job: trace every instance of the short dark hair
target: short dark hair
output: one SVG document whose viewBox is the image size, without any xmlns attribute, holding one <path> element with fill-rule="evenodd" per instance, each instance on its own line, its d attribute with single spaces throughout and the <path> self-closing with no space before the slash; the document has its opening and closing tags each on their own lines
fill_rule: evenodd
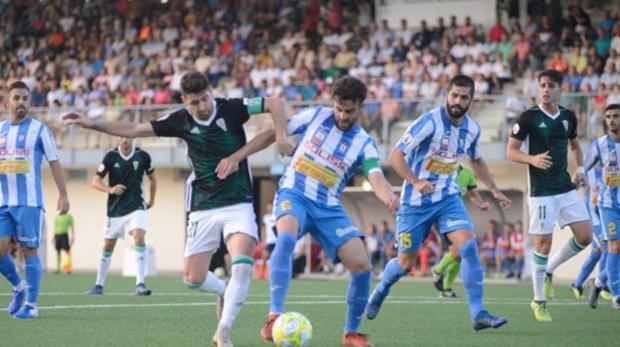
<svg viewBox="0 0 620 347">
<path fill-rule="evenodd" d="M 183 94 L 191 94 L 200 93 L 210 88 L 210 84 L 207 76 L 200 72 L 196 71 L 191 71 L 184 74 L 181 80 L 181 89 Z"/>
<path fill-rule="evenodd" d="M 367 93 L 367 88 L 365 84 L 360 80 L 352 76 L 346 75 L 336 80 L 332 88 L 331 93 L 332 98 L 338 100 L 350 100 L 354 102 L 358 102 L 362 103 L 365 101 Z"/>
<path fill-rule="evenodd" d="M 620 103 L 611 103 L 613 104 L 609 104 L 604 108 L 604 112 L 608 111 L 609 110 L 613 110 L 620 109 Z"/>
<path fill-rule="evenodd" d="M 475 84 L 472 78 L 466 75 L 461 74 L 457 74 L 451 79 L 449 83 L 448 90 L 451 90 L 453 86 L 466 87 L 470 89 L 470 96 L 473 96 L 475 91 Z"/>
<path fill-rule="evenodd" d="M 543 77 L 547 77 L 551 79 L 551 80 L 559 85 L 561 85 L 563 80 L 563 74 L 559 71 L 552 69 L 547 69 L 538 73 L 536 77 L 537 77 L 537 81 L 540 82 Z"/>
<path fill-rule="evenodd" d="M 8 90 L 9 92 L 13 90 L 14 89 L 24 89 L 30 92 L 30 89 L 26 83 L 20 80 L 18 81 L 16 81 L 10 84 Z"/>
</svg>

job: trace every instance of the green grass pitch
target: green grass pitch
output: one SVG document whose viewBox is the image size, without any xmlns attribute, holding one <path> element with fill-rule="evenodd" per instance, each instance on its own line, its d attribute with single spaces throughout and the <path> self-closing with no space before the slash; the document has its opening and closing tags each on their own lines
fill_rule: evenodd
<svg viewBox="0 0 620 347">
<path fill-rule="evenodd" d="M 9 287 L 6 281 L 0 281 L 0 346 L 204 346 L 209 344 L 217 323 L 215 316 L 214 296 L 191 291 L 184 288 L 179 278 L 166 277 L 148 278 L 147 282 L 155 293 L 150 297 L 133 296 L 134 279 L 109 276 L 104 296 L 96 297 L 86 296 L 82 293 L 92 286 L 95 275 L 48 275 L 44 276 L 39 305 L 39 317 L 30 321 L 16 321 L 5 312 L 10 298 Z M 474 332 L 471 326 L 462 286 L 455 288 L 461 296 L 458 300 L 439 299 L 431 283 L 401 282 L 394 287 L 379 316 L 373 321 L 363 320 L 361 331 L 368 334 L 376 346 L 564 346 L 617 346 L 620 312 L 612 310 L 608 301 L 601 301 L 598 310 L 590 309 L 585 300 L 575 301 L 566 286 L 556 286 L 556 298 L 549 306 L 554 322 L 543 324 L 535 321 L 529 307 L 531 292 L 531 284 L 489 285 L 485 287 L 486 306 L 493 313 L 507 316 L 510 323 L 500 329 Z M 339 346 L 345 314 L 344 295 L 348 281 L 294 280 L 291 285 L 286 310 L 303 312 L 313 324 L 312 346 Z M 259 330 L 268 312 L 268 283 L 264 281 L 253 281 L 249 296 L 233 330 L 232 339 L 235 346 L 270 346 L 259 339 Z"/>
</svg>

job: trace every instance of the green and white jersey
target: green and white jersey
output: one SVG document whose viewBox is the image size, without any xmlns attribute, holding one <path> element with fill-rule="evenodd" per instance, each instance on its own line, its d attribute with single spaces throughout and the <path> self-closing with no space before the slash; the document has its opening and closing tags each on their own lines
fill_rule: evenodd
<svg viewBox="0 0 620 347">
<path fill-rule="evenodd" d="M 134 211 L 141 209 L 146 209 L 146 204 L 144 200 L 144 194 L 143 177 L 145 174 L 150 175 L 154 172 L 150 155 L 139 148 L 134 147 L 133 151 L 126 157 L 120 152 L 118 148 L 108 152 L 99 166 L 96 173 L 99 177 L 103 178 L 108 175 L 108 185 L 112 187 L 118 184 L 123 184 L 126 188 L 123 194 L 119 195 L 108 194 L 107 211 L 108 217 L 117 217 L 124 216 Z"/>
<path fill-rule="evenodd" d="M 576 188 L 567 169 L 568 165 L 568 140 L 577 138 L 577 118 L 573 112 L 561 106 L 556 114 L 547 114 L 539 105 L 522 113 L 513 128 L 511 137 L 524 142 L 524 152 L 530 155 L 536 155 L 548 151 L 553 163 L 549 169 L 543 170 L 528 164 L 528 189 L 530 196 L 534 197 L 558 195 L 572 190 Z"/>
<path fill-rule="evenodd" d="M 187 183 L 186 206 L 189 211 L 206 210 L 241 203 L 253 201 L 253 190 L 250 169 L 246 159 L 239 163 L 239 170 L 229 176 L 224 180 L 220 180 L 215 173 L 215 169 L 220 161 L 234 153 L 246 144 L 246 136 L 243 124 L 248 120 L 250 115 L 263 112 L 263 98 L 247 99 L 222 99 L 218 98 L 214 100 L 212 116 L 206 121 L 198 120 L 185 108 L 178 110 L 159 120 L 151 122 L 157 136 L 180 138 L 184 140 L 192 171 Z"/>
</svg>

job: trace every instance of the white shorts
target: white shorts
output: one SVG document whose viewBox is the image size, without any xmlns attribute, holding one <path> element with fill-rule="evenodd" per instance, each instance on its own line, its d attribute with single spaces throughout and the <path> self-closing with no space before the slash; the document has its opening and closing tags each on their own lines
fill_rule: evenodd
<svg viewBox="0 0 620 347">
<path fill-rule="evenodd" d="M 575 190 L 572 190 L 565 193 L 551 196 L 535 197 L 528 197 L 528 203 L 530 223 L 529 234 L 537 234 L 544 235 L 552 233 L 555 225 L 556 220 L 562 228 L 567 225 L 578 222 L 585 221 L 590 219 L 586 210 L 584 203 Z"/>
<path fill-rule="evenodd" d="M 191 212 L 188 218 L 187 233 L 187 240 L 185 250 L 185 258 L 199 253 L 212 251 L 218 249 L 220 245 L 220 241 L 223 233 L 224 241 L 230 235 L 234 233 L 241 233 L 246 234 L 258 241 L 258 230 L 253 205 L 249 203 L 241 203 L 233 205 L 219 208 Z"/>
<path fill-rule="evenodd" d="M 131 236 L 131 231 L 135 229 L 141 229 L 146 232 L 148 226 L 146 210 L 137 210 L 122 217 L 108 217 L 106 223 L 104 230 L 104 239 L 111 239 L 124 238 L 125 229 L 128 229 Z"/>
</svg>

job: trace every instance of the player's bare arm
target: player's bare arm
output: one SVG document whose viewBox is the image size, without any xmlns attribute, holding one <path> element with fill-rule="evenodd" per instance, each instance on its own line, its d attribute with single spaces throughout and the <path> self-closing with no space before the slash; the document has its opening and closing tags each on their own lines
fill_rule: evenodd
<svg viewBox="0 0 620 347">
<path fill-rule="evenodd" d="M 586 179 L 584 166 L 583 159 L 583 154 L 578 138 L 569 139 L 569 148 L 573 156 L 578 167 L 577 168 L 573 176 L 573 183 L 578 187 L 583 187 L 584 189 L 588 189 L 588 184 Z"/>
<path fill-rule="evenodd" d="M 495 183 L 492 175 L 485 160 L 481 157 L 476 159 L 471 159 L 470 163 L 471 167 L 479 181 L 486 185 L 487 187 L 503 209 L 507 209 L 510 208 L 512 202 L 498 189 Z"/>
<path fill-rule="evenodd" d="M 400 201 L 399 196 L 395 195 L 390 184 L 385 177 L 382 172 L 378 171 L 374 171 L 368 175 L 368 180 L 372 187 L 376 196 L 393 212 L 397 212 L 400 206 Z"/>
<path fill-rule="evenodd" d="M 59 195 L 58 200 L 57 207 L 57 211 L 61 214 L 68 212 L 70 207 L 66 185 L 66 183 L 60 162 L 56 160 L 49 163 L 53 178 L 58 190 Z"/>
<path fill-rule="evenodd" d="M 241 148 L 229 156 L 221 160 L 216 167 L 215 171 L 219 179 L 222 180 L 226 179 L 229 175 L 235 172 L 239 169 L 239 163 L 251 155 L 268 147 L 274 142 L 276 134 L 275 130 L 272 128 L 267 128 L 259 133 L 249 142 Z"/>
<path fill-rule="evenodd" d="M 95 175 L 92 180 L 91 182 L 91 186 L 100 191 L 103 192 L 113 195 L 119 195 L 123 194 L 126 189 L 125 185 L 120 184 L 114 185 L 116 186 L 111 187 L 106 183 L 104 182 L 103 178 L 97 175 Z"/>
<path fill-rule="evenodd" d="M 490 204 L 486 201 L 483 200 L 477 188 L 473 188 L 468 190 L 467 195 L 472 203 L 479 207 L 481 210 L 485 211 L 489 209 L 490 208 Z"/>
<path fill-rule="evenodd" d="M 287 131 L 288 109 L 285 101 L 281 98 L 275 98 L 269 97 L 264 99 L 264 112 L 270 112 L 274 123 L 275 133 L 275 139 L 278 152 L 284 156 L 288 156 L 292 154 L 295 147 L 291 140 L 288 138 Z"/>
<path fill-rule="evenodd" d="M 157 179 L 155 174 L 154 172 L 148 175 L 150 183 L 149 194 L 149 200 L 147 204 L 147 209 L 149 209 L 154 206 L 154 204 L 157 188 Z"/>
<path fill-rule="evenodd" d="M 529 155 L 520 150 L 523 141 L 513 138 L 509 138 L 508 142 L 506 156 L 507 154 L 507 159 L 519 163 L 528 164 L 540 169 L 546 170 L 550 168 L 553 163 L 549 154 L 549 151 L 535 155 Z"/>
<path fill-rule="evenodd" d="M 411 183 L 417 191 L 418 190 L 421 194 L 427 194 L 431 193 L 434 189 L 432 183 L 426 180 L 422 180 L 418 179 L 414 173 L 412 172 L 404 158 L 404 154 L 399 148 L 394 148 L 391 152 L 389 161 L 391 166 L 397 173 L 400 176 L 405 180 Z"/>
<path fill-rule="evenodd" d="M 107 134 L 130 138 L 141 137 L 149 137 L 156 136 L 154 131 L 150 122 L 144 123 L 136 123 L 124 121 L 96 121 L 90 119 L 80 112 L 72 111 L 63 115 L 62 119 L 65 124 L 76 124 L 84 128 L 102 132 Z"/>
</svg>

